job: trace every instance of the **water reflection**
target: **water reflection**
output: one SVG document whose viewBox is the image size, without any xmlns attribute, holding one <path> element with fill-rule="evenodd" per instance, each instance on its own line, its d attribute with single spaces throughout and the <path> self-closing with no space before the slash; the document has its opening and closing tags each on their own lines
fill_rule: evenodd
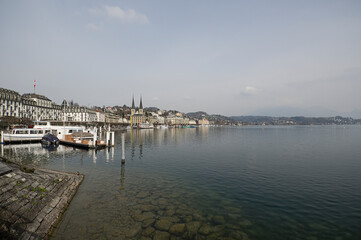
<svg viewBox="0 0 361 240">
<path fill-rule="evenodd" d="M 249 239 L 286 239 L 290 238 L 301 239 L 359 239 L 357 224 L 360 220 L 360 213 L 351 209 L 360 209 L 360 192 L 357 185 L 361 180 L 359 175 L 361 150 L 359 146 L 361 133 L 360 129 L 340 130 L 338 138 L 329 137 L 322 128 L 290 128 L 211 128 L 152 130 L 133 130 L 126 133 L 125 152 L 121 151 L 121 132 L 116 133 L 115 148 L 99 151 L 87 151 L 60 146 L 54 151 L 46 151 L 36 144 L 29 146 L 2 148 L 2 154 L 25 159 L 41 166 L 74 172 L 78 171 L 86 175 L 85 179 L 55 232 L 53 239 L 139 239 L 143 237 L 157 239 L 159 234 L 177 239 Z M 125 154 L 126 164 L 121 164 L 121 154 Z M 127 169 L 127 175 L 125 180 L 125 165 Z M 342 224 L 341 219 L 345 220 L 346 224 Z"/>
<path fill-rule="evenodd" d="M 125 164 L 121 164 L 121 170 L 120 185 L 120 190 L 124 190 L 124 186 L 125 172 Z"/>
</svg>

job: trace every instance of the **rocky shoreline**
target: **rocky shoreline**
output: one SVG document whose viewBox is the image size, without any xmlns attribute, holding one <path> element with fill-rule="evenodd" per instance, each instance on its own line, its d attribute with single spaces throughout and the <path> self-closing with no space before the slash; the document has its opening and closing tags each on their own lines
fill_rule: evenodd
<svg viewBox="0 0 361 240">
<path fill-rule="evenodd" d="M 84 179 L 84 175 L 30 167 L 21 165 L 4 158 L 0 158 L 0 160 L 8 166 L 12 171 L 9 173 L 0 176 L 0 239 L 47 239 L 59 220 L 77 191 L 79 186 Z"/>
</svg>

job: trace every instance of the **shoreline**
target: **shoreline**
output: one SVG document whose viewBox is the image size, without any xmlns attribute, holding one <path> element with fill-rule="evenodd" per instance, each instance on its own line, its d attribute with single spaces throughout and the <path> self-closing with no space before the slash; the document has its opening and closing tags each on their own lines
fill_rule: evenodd
<svg viewBox="0 0 361 240">
<path fill-rule="evenodd" d="M 48 239 L 51 234 L 60 221 L 63 215 L 77 191 L 84 178 L 83 174 L 72 173 L 46 169 L 31 167 L 17 163 L 5 158 L 0 157 L 0 161 L 13 171 L 4 174 L 0 176 L 0 239 Z"/>
</svg>

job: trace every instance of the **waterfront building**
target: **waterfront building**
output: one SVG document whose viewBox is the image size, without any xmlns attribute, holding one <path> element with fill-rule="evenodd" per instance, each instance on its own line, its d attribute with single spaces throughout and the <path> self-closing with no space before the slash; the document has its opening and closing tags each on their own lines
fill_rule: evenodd
<svg viewBox="0 0 361 240">
<path fill-rule="evenodd" d="M 18 93 L 14 91 L 8 89 L 0 88 L 0 117 L 5 117 L 9 116 L 14 117 L 19 117 L 19 111 L 22 105 L 21 99 L 21 95 Z"/>
<path fill-rule="evenodd" d="M 195 120 L 189 120 L 189 125 L 196 125 L 197 124 Z"/>
<path fill-rule="evenodd" d="M 105 113 L 105 123 L 109 124 L 112 123 L 120 123 L 121 117 L 120 119 L 119 115 L 112 113 Z"/>
<path fill-rule="evenodd" d="M 59 120 L 61 117 L 61 106 L 53 102 L 48 98 L 42 95 L 29 93 L 27 94 L 23 94 L 22 97 L 23 101 L 22 108 L 20 112 L 22 113 L 22 116 L 18 116 L 21 117 L 28 116 L 32 120 Z"/>
<path fill-rule="evenodd" d="M 149 123 L 154 124 L 165 124 L 165 118 L 161 116 L 160 117 L 157 113 L 151 112 L 149 117 L 148 116 Z"/>
<path fill-rule="evenodd" d="M 45 96 L 36 94 L 23 94 L 22 96 L 18 93 L 12 90 L 0 88 L 0 104 L 1 102 L 0 111 L 0 117 L 8 117 L 25 118 L 31 120 L 55 120 L 59 119 L 61 112 L 61 107 L 53 102 Z"/>
<path fill-rule="evenodd" d="M 68 105 L 67 100 L 66 102 L 65 98 L 61 106 L 62 108 L 62 119 L 63 121 L 76 122 L 97 122 L 97 113 L 95 110 L 89 109 L 85 107 L 76 106 L 72 105 Z"/>
<path fill-rule="evenodd" d="M 200 125 L 209 125 L 210 124 L 208 120 L 204 117 L 204 118 L 199 120 L 198 123 Z"/>
<path fill-rule="evenodd" d="M 100 111 L 101 110 L 96 110 L 96 122 L 103 123 L 105 123 L 106 119 L 105 117 L 105 113 Z"/>
<path fill-rule="evenodd" d="M 186 118 L 180 117 L 176 115 L 169 115 L 166 119 L 167 124 L 170 125 L 188 125 L 189 123 L 189 118 Z"/>
<path fill-rule="evenodd" d="M 131 123 L 132 125 L 136 125 L 147 122 L 146 121 L 146 117 L 144 113 L 142 101 L 142 97 L 140 97 L 140 103 L 139 108 L 136 108 L 134 102 L 134 97 L 133 95 L 132 103 L 130 119 L 131 119 Z"/>
</svg>

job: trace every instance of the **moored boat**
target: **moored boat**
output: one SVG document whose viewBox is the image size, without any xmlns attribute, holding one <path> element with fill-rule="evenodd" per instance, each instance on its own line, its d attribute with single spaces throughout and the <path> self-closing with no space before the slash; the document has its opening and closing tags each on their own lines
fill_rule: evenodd
<svg viewBox="0 0 361 240">
<path fill-rule="evenodd" d="M 41 143 L 45 145 L 59 145 L 59 139 L 57 137 L 50 133 L 47 133 L 49 134 L 44 135 L 41 140 Z"/>
<path fill-rule="evenodd" d="M 52 131 L 49 129 L 43 129 L 23 128 L 15 128 L 17 129 L 13 129 L 9 132 L 3 132 L 2 135 L 2 143 L 16 143 L 35 142 L 40 142 L 44 134 L 50 133 Z"/>
</svg>

